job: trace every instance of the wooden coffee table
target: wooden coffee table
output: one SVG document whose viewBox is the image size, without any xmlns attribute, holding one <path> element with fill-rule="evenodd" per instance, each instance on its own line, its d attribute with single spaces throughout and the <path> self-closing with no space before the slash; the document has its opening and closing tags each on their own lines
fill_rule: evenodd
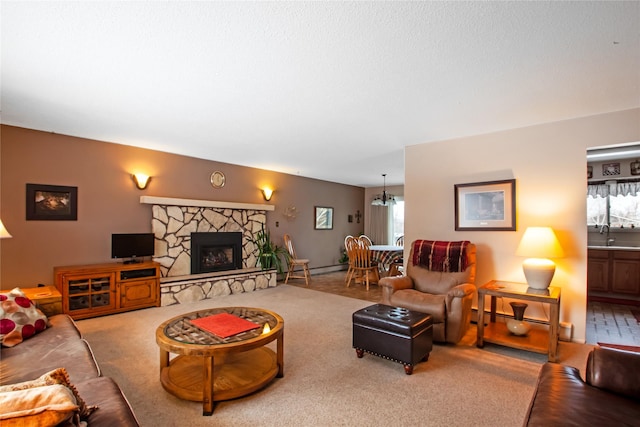
<svg viewBox="0 0 640 427">
<path fill-rule="evenodd" d="M 243 307 L 225 307 L 192 312 L 175 317 L 161 324 L 156 331 L 156 341 L 160 349 L 160 379 L 163 386 L 169 393 L 186 400 L 203 402 L 203 415 L 213 415 L 214 402 L 233 399 L 252 393 L 264 387 L 276 377 L 283 377 L 284 370 L 283 357 L 283 343 L 284 321 L 278 314 L 264 309 Z M 228 313 L 260 325 L 262 327 L 225 338 L 218 337 L 191 324 L 191 320 L 221 313 Z M 276 353 L 264 346 L 277 339 Z M 170 353 L 179 355 L 170 360 Z"/>
</svg>

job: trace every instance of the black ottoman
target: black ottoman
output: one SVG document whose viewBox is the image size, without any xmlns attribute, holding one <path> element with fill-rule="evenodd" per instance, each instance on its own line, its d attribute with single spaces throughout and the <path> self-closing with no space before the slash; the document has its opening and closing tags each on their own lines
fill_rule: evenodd
<svg viewBox="0 0 640 427">
<path fill-rule="evenodd" d="M 353 313 L 353 346 L 359 359 L 366 352 L 404 364 L 405 373 L 410 376 L 413 371 L 413 366 L 421 361 L 427 361 L 432 347 L 433 338 L 432 319 L 431 315 L 406 309 L 381 304 L 377 304 L 362 309 Z"/>
</svg>

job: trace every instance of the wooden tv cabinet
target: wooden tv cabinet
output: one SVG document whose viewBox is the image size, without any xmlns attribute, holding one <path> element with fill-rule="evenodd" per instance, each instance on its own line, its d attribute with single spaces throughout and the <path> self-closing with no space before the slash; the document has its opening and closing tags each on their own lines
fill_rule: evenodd
<svg viewBox="0 0 640 427">
<path fill-rule="evenodd" d="M 62 295 L 62 311 L 75 319 L 82 319 L 160 305 L 160 296 L 159 283 L 160 273 L 159 264 L 152 261 L 127 264 L 121 263 L 109 263 L 73 266 L 60 266 L 54 268 L 54 283 Z"/>
</svg>

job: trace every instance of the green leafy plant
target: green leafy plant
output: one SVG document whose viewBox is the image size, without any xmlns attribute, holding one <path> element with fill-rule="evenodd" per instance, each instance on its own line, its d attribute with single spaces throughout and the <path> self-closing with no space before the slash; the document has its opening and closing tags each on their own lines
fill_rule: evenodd
<svg viewBox="0 0 640 427">
<path fill-rule="evenodd" d="M 341 256 L 338 261 L 340 264 L 348 263 L 349 259 L 346 249 L 341 249 Z"/>
<path fill-rule="evenodd" d="M 264 270 L 272 269 L 275 268 L 279 274 L 283 274 L 283 263 L 281 257 L 288 261 L 289 254 L 286 248 L 278 246 L 271 241 L 270 232 L 265 228 L 263 223 L 261 229 L 252 241 L 258 247 L 258 257 L 257 264 Z"/>
</svg>

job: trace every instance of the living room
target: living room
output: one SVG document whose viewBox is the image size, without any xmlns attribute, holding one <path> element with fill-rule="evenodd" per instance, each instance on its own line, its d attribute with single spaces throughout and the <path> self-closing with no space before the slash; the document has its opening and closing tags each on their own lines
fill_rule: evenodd
<svg viewBox="0 0 640 427">
<path fill-rule="evenodd" d="M 168 152 L 131 146 L 115 133 L 109 138 L 73 136 L 57 132 L 54 124 L 33 128 L 17 120 L 7 122 L 3 104 L 0 217 L 14 237 L 0 241 L 1 289 L 53 283 L 53 267 L 110 261 L 109 237 L 116 232 L 151 232 L 151 207 L 140 203 L 140 196 L 151 196 L 220 201 L 275 206 L 267 215 L 267 225 L 278 243 L 285 232 L 293 236 L 299 253 L 310 260 L 315 273 L 338 268 L 344 235 L 366 233 L 370 201 L 380 190 L 380 184 L 368 186 L 338 183 L 297 174 L 295 168 L 286 173 Z M 433 133 L 410 142 L 403 150 L 402 186 L 405 202 L 405 241 L 423 238 L 473 241 L 478 247 L 477 285 L 496 279 L 524 282 L 522 259 L 514 254 L 526 227 L 542 225 L 553 227 L 566 255 L 558 260 L 553 285 L 562 287 L 560 321 L 571 325 L 571 340 L 579 345 L 585 341 L 587 240 L 585 219 L 586 153 L 589 148 L 640 142 L 640 109 L 636 74 L 635 84 L 612 88 L 604 83 L 571 103 L 559 93 L 556 102 L 545 101 L 528 108 L 530 93 L 522 93 L 518 101 L 509 101 L 484 91 L 485 104 L 492 99 L 518 109 L 507 127 L 476 127 L 477 133 Z M 454 185 L 515 178 L 517 195 L 515 231 L 455 231 Z M 78 219 L 74 221 L 34 221 L 25 219 L 25 186 L 29 183 L 78 187 Z M 334 222 L 332 230 L 313 230 L 315 206 L 334 207 Z M 588 97 L 610 92 L 619 93 L 615 101 L 599 103 L 597 108 L 582 108 Z M 136 188 L 130 174 L 140 171 L 153 177 L 145 191 Z M 223 171 L 227 180 L 222 188 L 213 188 L 209 179 L 213 171 Z M 173 139 L 188 138 L 192 128 L 185 125 L 174 131 Z M 276 189 L 271 200 L 266 202 L 259 189 L 268 185 Z M 543 309 L 533 306 L 530 315 L 545 320 L 547 316 Z M 369 174 L 379 182 L 382 167 L 373 165 Z M 113 361 L 105 360 L 107 365 L 126 364 L 113 354 Z M 331 323 L 336 328 L 350 321 L 342 312 L 341 322 Z M 119 376 L 126 377 L 126 372 L 110 366 Z M 473 115 L 465 115 L 461 122 L 473 121 Z M 576 83 L 567 77 L 564 84 L 569 87 Z M 225 151 L 223 144 L 209 151 Z M 619 47 L 607 38 L 608 48 Z M 629 62 L 637 66 L 637 53 Z M 347 312 L 358 307 L 345 304 Z M 633 37 L 626 42 L 638 43 Z"/>
</svg>

